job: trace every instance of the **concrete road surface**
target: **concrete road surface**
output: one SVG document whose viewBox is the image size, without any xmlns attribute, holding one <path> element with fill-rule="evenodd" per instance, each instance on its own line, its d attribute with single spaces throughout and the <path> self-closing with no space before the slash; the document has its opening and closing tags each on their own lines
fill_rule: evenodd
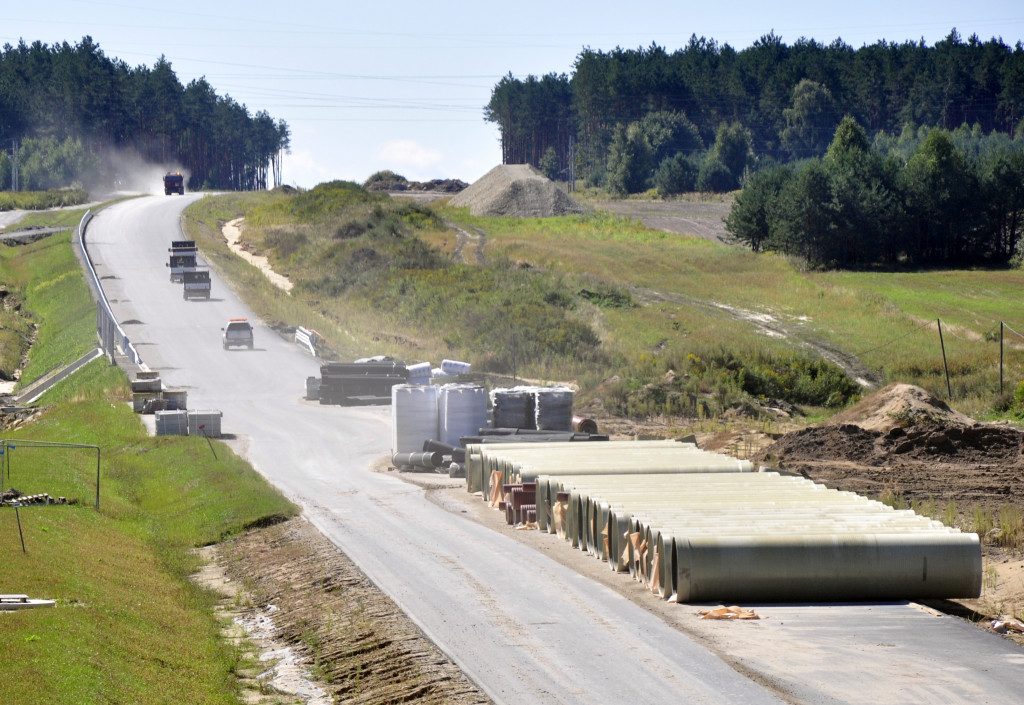
<svg viewBox="0 0 1024 705">
<path fill-rule="evenodd" d="M 834 605 L 751 605 L 762 618 L 755 622 L 715 622 L 695 619 L 696 606 L 678 605 L 679 619 L 661 619 L 657 613 L 507 537 L 426 500 L 423 490 L 389 475 L 368 471 L 371 463 L 390 453 L 390 407 L 341 408 L 304 401 L 305 378 L 319 374 L 316 362 L 261 323 L 215 274 L 211 301 L 183 301 L 180 284 L 169 283 L 165 264 L 170 240 L 180 239 L 179 212 L 200 195 L 147 197 L 124 202 L 100 211 L 88 228 L 88 249 L 115 313 L 149 367 L 160 372 L 166 386 L 187 388 L 190 408 L 223 411 L 222 431 L 237 437 L 229 443 L 263 475 L 304 508 L 313 523 L 364 570 L 496 703 L 765 703 L 964 704 L 1024 702 L 1024 649 L 953 618 L 907 603 Z M 255 322 L 255 350 L 221 350 L 220 327 L 233 317 L 246 317 Z"/>
</svg>

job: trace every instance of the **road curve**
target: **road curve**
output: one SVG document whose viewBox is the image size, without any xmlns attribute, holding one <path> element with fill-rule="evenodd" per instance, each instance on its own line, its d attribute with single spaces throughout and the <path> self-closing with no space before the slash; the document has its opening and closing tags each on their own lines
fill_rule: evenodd
<svg viewBox="0 0 1024 705">
<path fill-rule="evenodd" d="M 319 373 L 316 362 L 259 322 L 215 274 L 211 301 L 183 301 L 179 284 L 170 284 L 165 265 L 169 241 L 180 238 L 179 213 L 198 196 L 146 197 L 103 208 L 88 226 L 88 250 L 116 315 L 149 367 L 160 372 L 166 385 L 187 389 L 190 408 L 221 410 L 228 441 L 264 476 L 305 509 L 306 516 L 404 610 L 496 703 L 764 703 L 967 704 L 1021 702 L 1017 681 L 1024 675 L 1024 650 L 958 620 L 909 604 L 752 606 L 763 619 L 746 623 L 697 621 L 692 606 L 678 605 L 678 616 L 668 619 L 522 544 L 427 500 L 421 488 L 367 468 L 390 451 L 390 407 L 341 408 L 303 401 L 305 378 Z M 221 350 L 219 328 L 232 316 L 255 321 L 255 350 Z"/>
</svg>

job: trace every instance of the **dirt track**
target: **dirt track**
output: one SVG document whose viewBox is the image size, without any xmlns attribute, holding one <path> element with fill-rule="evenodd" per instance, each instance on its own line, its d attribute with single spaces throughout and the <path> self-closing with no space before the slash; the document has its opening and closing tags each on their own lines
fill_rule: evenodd
<svg viewBox="0 0 1024 705">
<path fill-rule="evenodd" d="M 596 208 L 641 221 L 646 226 L 652 229 L 698 237 L 724 243 L 729 242 L 729 235 L 725 228 L 724 220 L 729 214 L 732 203 L 731 198 L 710 197 L 705 200 L 686 200 L 652 201 L 630 200 L 601 201 L 593 204 Z"/>
</svg>

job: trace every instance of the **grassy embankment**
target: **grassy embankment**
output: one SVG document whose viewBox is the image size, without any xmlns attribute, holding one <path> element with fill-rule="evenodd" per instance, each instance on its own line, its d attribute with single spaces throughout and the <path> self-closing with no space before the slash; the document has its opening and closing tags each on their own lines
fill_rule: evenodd
<svg viewBox="0 0 1024 705">
<path fill-rule="evenodd" d="M 544 219 L 474 218 L 464 210 L 390 203 L 383 197 L 345 189 L 342 195 L 320 187 L 304 194 L 272 193 L 203 200 L 189 218 L 216 266 L 230 269 L 268 320 L 316 327 L 344 358 L 383 353 L 436 363 L 443 357 L 470 360 L 477 371 L 544 380 L 571 380 L 579 384 L 581 400 L 600 394 L 610 414 L 673 418 L 680 429 L 719 421 L 725 411 L 762 397 L 779 398 L 805 407 L 814 419 L 829 415 L 848 402 L 856 388 L 831 366 L 822 364 L 808 344 L 823 345 L 856 357 L 880 380 L 915 383 L 946 399 L 945 368 L 935 321 L 941 317 L 955 408 L 978 418 L 1007 416 L 1010 395 L 1024 375 L 1024 341 L 1008 332 L 1004 372 L 1006 395 L 999 397 L 999 322 L 1024 333 L 1015 297 L 1024 281 L 1022 271 L 973 271 L 906 273 L 803 272 L 788 259 L 647 229 L 629 220 L 601 214 Z M 291 296 L 270 289 L 254 269 L 230 257 L 217 232 L 223 221 L 246 214 L 245 241 L 297 284 Z M 448 258 L 457 240 L 444 221 L 486 236 L 486 265 L 456 264 Z M 751 319 L 758 319 L 786 332 L 786 337 L 766 335 Z"/>
<path fill-rule="evenodd" d="M 58 600 L 55 608 L 0 614 L 0 702 L 27 705 L 57 703 L 237 703 L 235 670 L 242 665 L 240 653 L 219 638 L 219 626 L 211 613 L 216 597 L 187 580 L 199 563 L 192 550 L 271 517 L 293 515 L 296 509 L 219 441 L 214 459 L 205 439 L 148 436 L 130 406 L 130 389 L 123 373 L 100 358 L 44 396 L 47 407 L 31 425 L 4 434 L 9 472 L 3 484 L 27 494 L 42 493 L 69 498 L 71 505 L 0 508 L 0 591 Z M 65 234 L 20 247 L 0 246 L 0 280 L 19 297 L 40 328 L 38 342 L 32 347 L 30 368 L 40 372 L 95 345 L 94 308 Z M 100 446 L 101 474 L 100 510 L 95 509 L 97 453 L 92 449 L 30 447 L 29 440 Z"/>
</svg>

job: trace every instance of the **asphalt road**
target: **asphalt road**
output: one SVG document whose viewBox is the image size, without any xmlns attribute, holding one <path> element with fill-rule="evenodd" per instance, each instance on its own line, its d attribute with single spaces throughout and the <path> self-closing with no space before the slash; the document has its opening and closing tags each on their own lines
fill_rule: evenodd
<svg viewBox="0 0 1024 705">
<path fill-rule="evenodd" d="M 303 400 L 306 377 L 319 374 L 315 361 L 259 322 L 215 274 L 211 301 L 183 301 L 180 284 L 170 284 L 165 264 L 170 240 L 181 238 L 178 215 L 197 195 L 139 198 L 100 210 L 88 228 L 88 248 L 115 314 L 149 367 L 160 372 L 165 385 L 188 389 L 189 408 L 220 410 L 229 443 L 262 474 L 305 509 L 306 515 L 418 624 L 496 703 L 759 703 L 970 704 L 1023 702 L 1024 649 L 954 618 L 908 603 L 833 605 L 751 605 L 762 619 L 745 623 L 697 620 L 695 605 L 677 605 L 678 615 L 664 620 L 658 610 L 629 599 L 524 545 L 426 499 L 423 489 L 367 468 L 390 451 L 390 407 L 326 407 Z M 221 350 L 220 327 L 231 317 L 246 317 L 255 322 L 255 350 Z"/>
</svg>

